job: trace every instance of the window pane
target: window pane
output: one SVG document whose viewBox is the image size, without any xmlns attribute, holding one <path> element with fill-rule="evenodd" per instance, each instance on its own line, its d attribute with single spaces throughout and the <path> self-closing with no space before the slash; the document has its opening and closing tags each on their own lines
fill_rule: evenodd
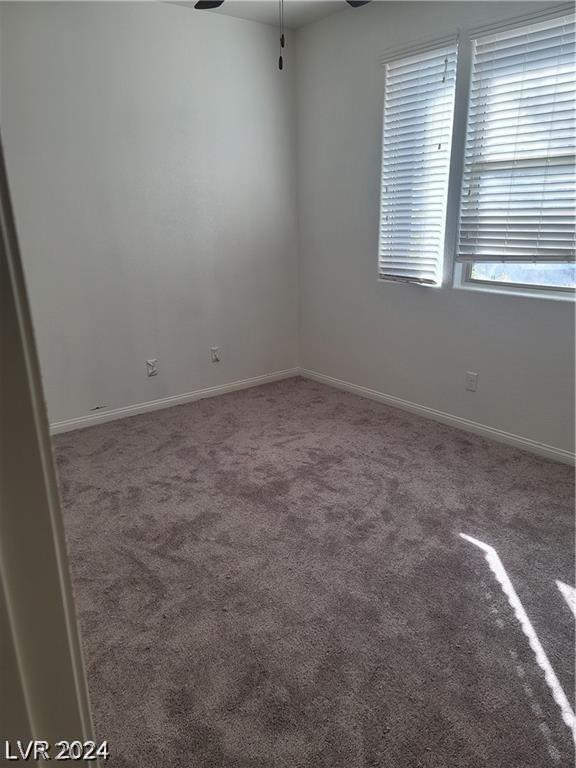
<svg viewBox="0 0 576 768">
<path fill-rule="evenodd" d="M 539 264 L 529 263 L 525 264 L 515 263 L 474 263 L 471 269 L 471 279 L 506 284 L 515 284 L 538 287 L 561 288 L 576 288 L 576 264 Z"/>
</svg>

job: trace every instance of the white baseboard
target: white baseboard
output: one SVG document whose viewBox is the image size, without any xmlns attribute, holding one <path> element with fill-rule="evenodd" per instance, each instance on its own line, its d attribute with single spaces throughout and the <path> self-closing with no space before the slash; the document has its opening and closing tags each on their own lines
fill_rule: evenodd
<svg viewBox="0 0 576 768">
<path fill-rule="evenodd" d="M 111 421 L 187 403 L 201 399 L 220 395 L 273 382 L 293 377 L 299 375 L 299 368 L 293 368 L 222 385 L 205 388 L 182 394 L 124 407 L 57 422 L 51 424 L 50 429 L 52 434 L 57 434 L 105 423 Z"/>
<path fill-rule="evenodd" d="M 411 412 L 436 421 L 509 445 L 522 449 L 553 460 L 573 465 L 576 461 L 576 454 L 569 451 L 495 428 L 390 395 L 335 378 L 307 369 L 300 369 L 300 375 L 323 384 Z"/>
<path fill-rule="evenodd" d="M 495 428 L 374 390 L 307 369 L 293 368 L 213 387 L 209 387 L 182 394 L 57 422 L 51 424 L 51 434 L 58 434 L 140 414 L 261 385 L 300 375 L 311 380 L 417 414 L 460 429 L 558 461 L 572 465 L 576 463 L 576 454 L 569 451 Z"/>
</svg>

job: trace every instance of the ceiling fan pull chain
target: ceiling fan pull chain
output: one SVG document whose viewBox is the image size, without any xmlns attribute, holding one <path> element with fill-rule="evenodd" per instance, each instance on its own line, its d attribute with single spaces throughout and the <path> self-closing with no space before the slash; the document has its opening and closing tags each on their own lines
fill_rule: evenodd
<svg viewBox="0 0 576 768">
<path fill-rule="evenodd" d="M 285 46 L 284 23 L 284 0 L 279 0 L 279 16 L 280 38 L 280 54 L 278 62 L 279 70 L 283 70 L 283 60 L 282 51 Z"/>
<path fill-rule="evenodd" d="M 285 47 L 284 6 L 284 0 L 278 0 L 279 6 L 279 21 L 280 43 L 280 52 L 278 62 L 279 69 L 283 70 L 283 51 Z M 200 10 L 213 10 L 219 8 L 224 2 L 224 0 L 198 0 L 193 7 Z M 372 0 L 345 0 L 352 8 L 357 8 L 367 4 Z"/>
</svg>

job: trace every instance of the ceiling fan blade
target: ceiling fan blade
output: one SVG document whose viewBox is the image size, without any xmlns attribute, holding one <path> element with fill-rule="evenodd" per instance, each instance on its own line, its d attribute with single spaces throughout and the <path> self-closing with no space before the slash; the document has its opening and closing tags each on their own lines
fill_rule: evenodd
<svg viewBox="0 0 576 768">
<path fill-rule="evenodd" d="M 360 7 L 369 3 L 371 1 L 369 0 L 346 0 L 346 1 L 351 7 L 355 8 Z"/>
<path fill-rule="evenodd" d="M 224 0 L 198 0 L 193 8 L 203 10 L 208 10 L 215 9 L 219 7 L 223 4 Z"/>
</svg>

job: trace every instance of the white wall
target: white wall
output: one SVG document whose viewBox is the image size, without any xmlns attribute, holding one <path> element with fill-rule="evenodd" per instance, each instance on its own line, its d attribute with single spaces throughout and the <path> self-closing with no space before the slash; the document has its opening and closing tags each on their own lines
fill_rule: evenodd
<svg viewBox="0 0 576 768">
<path fill-rule="evenodd" d="M 276 71 L 277 32 L 271 27 L 163 3 L 1 3 L 2 129 L 52 422 L 86 415 L 96 404 L 121 407 L 301 365 L 308 369 L 564 449 L 573 450 L 574 332 L 572 304 L 546 300 L 377 283 L 376 268 L 383 79 L 378 56 L 387 48 L 442 35 L 464 26 L 525 13 L 544 5 L 527 3 L 375 3 L 357 10 L 348 9 L 299 30 L 283 73 Z M 465 392 L 462 378 L 468 369 L 480 372 L 478 393 Z M 151 356 L 160 359 L 160 377 L 146 379 L 143 361 Z M 298 290 L 296 211 L 296 171 L 298 176 L 300 263 Z M 222 364 L 209 363 L 209 346 L 222 346 Z"/>
<path fill-rule="evenodd" d="M 381 3 L 337 14 L 302 29 L 298 36 L 298 84 L 299 217 L 301 272 L 301 365 L 305 368 L 562 449 L 573 450 L 574 410 L 574 305 L 568 302 L 381 283 L 376 278 L 383 75 L 378 57 L 386 49 L 441 36 L 465 26 L 528 13 L 543 6 L 529 3 Z M 464 373 L 469 370 L 479 372 L 479 389 L 475 394 L 464 390 Z"/>
<path fill-rule="evenodd" d="M 162 3 L 2 3 L 2 128 L 16 216 L 34 318 L 51 422 L 82 416 L 99 403 L 112 409 L 289 368 L 297 364 L 297 248 L 295 226 L 295 167 L 291 68 L 277 72 L 277 34 L 272 27 Z M 146 378 L 145 359 L 159 358 L 160 376 Z M 214 366 L 208 357 L 211 344 L 222 347 L 222 362 Z"/>
</svg>

